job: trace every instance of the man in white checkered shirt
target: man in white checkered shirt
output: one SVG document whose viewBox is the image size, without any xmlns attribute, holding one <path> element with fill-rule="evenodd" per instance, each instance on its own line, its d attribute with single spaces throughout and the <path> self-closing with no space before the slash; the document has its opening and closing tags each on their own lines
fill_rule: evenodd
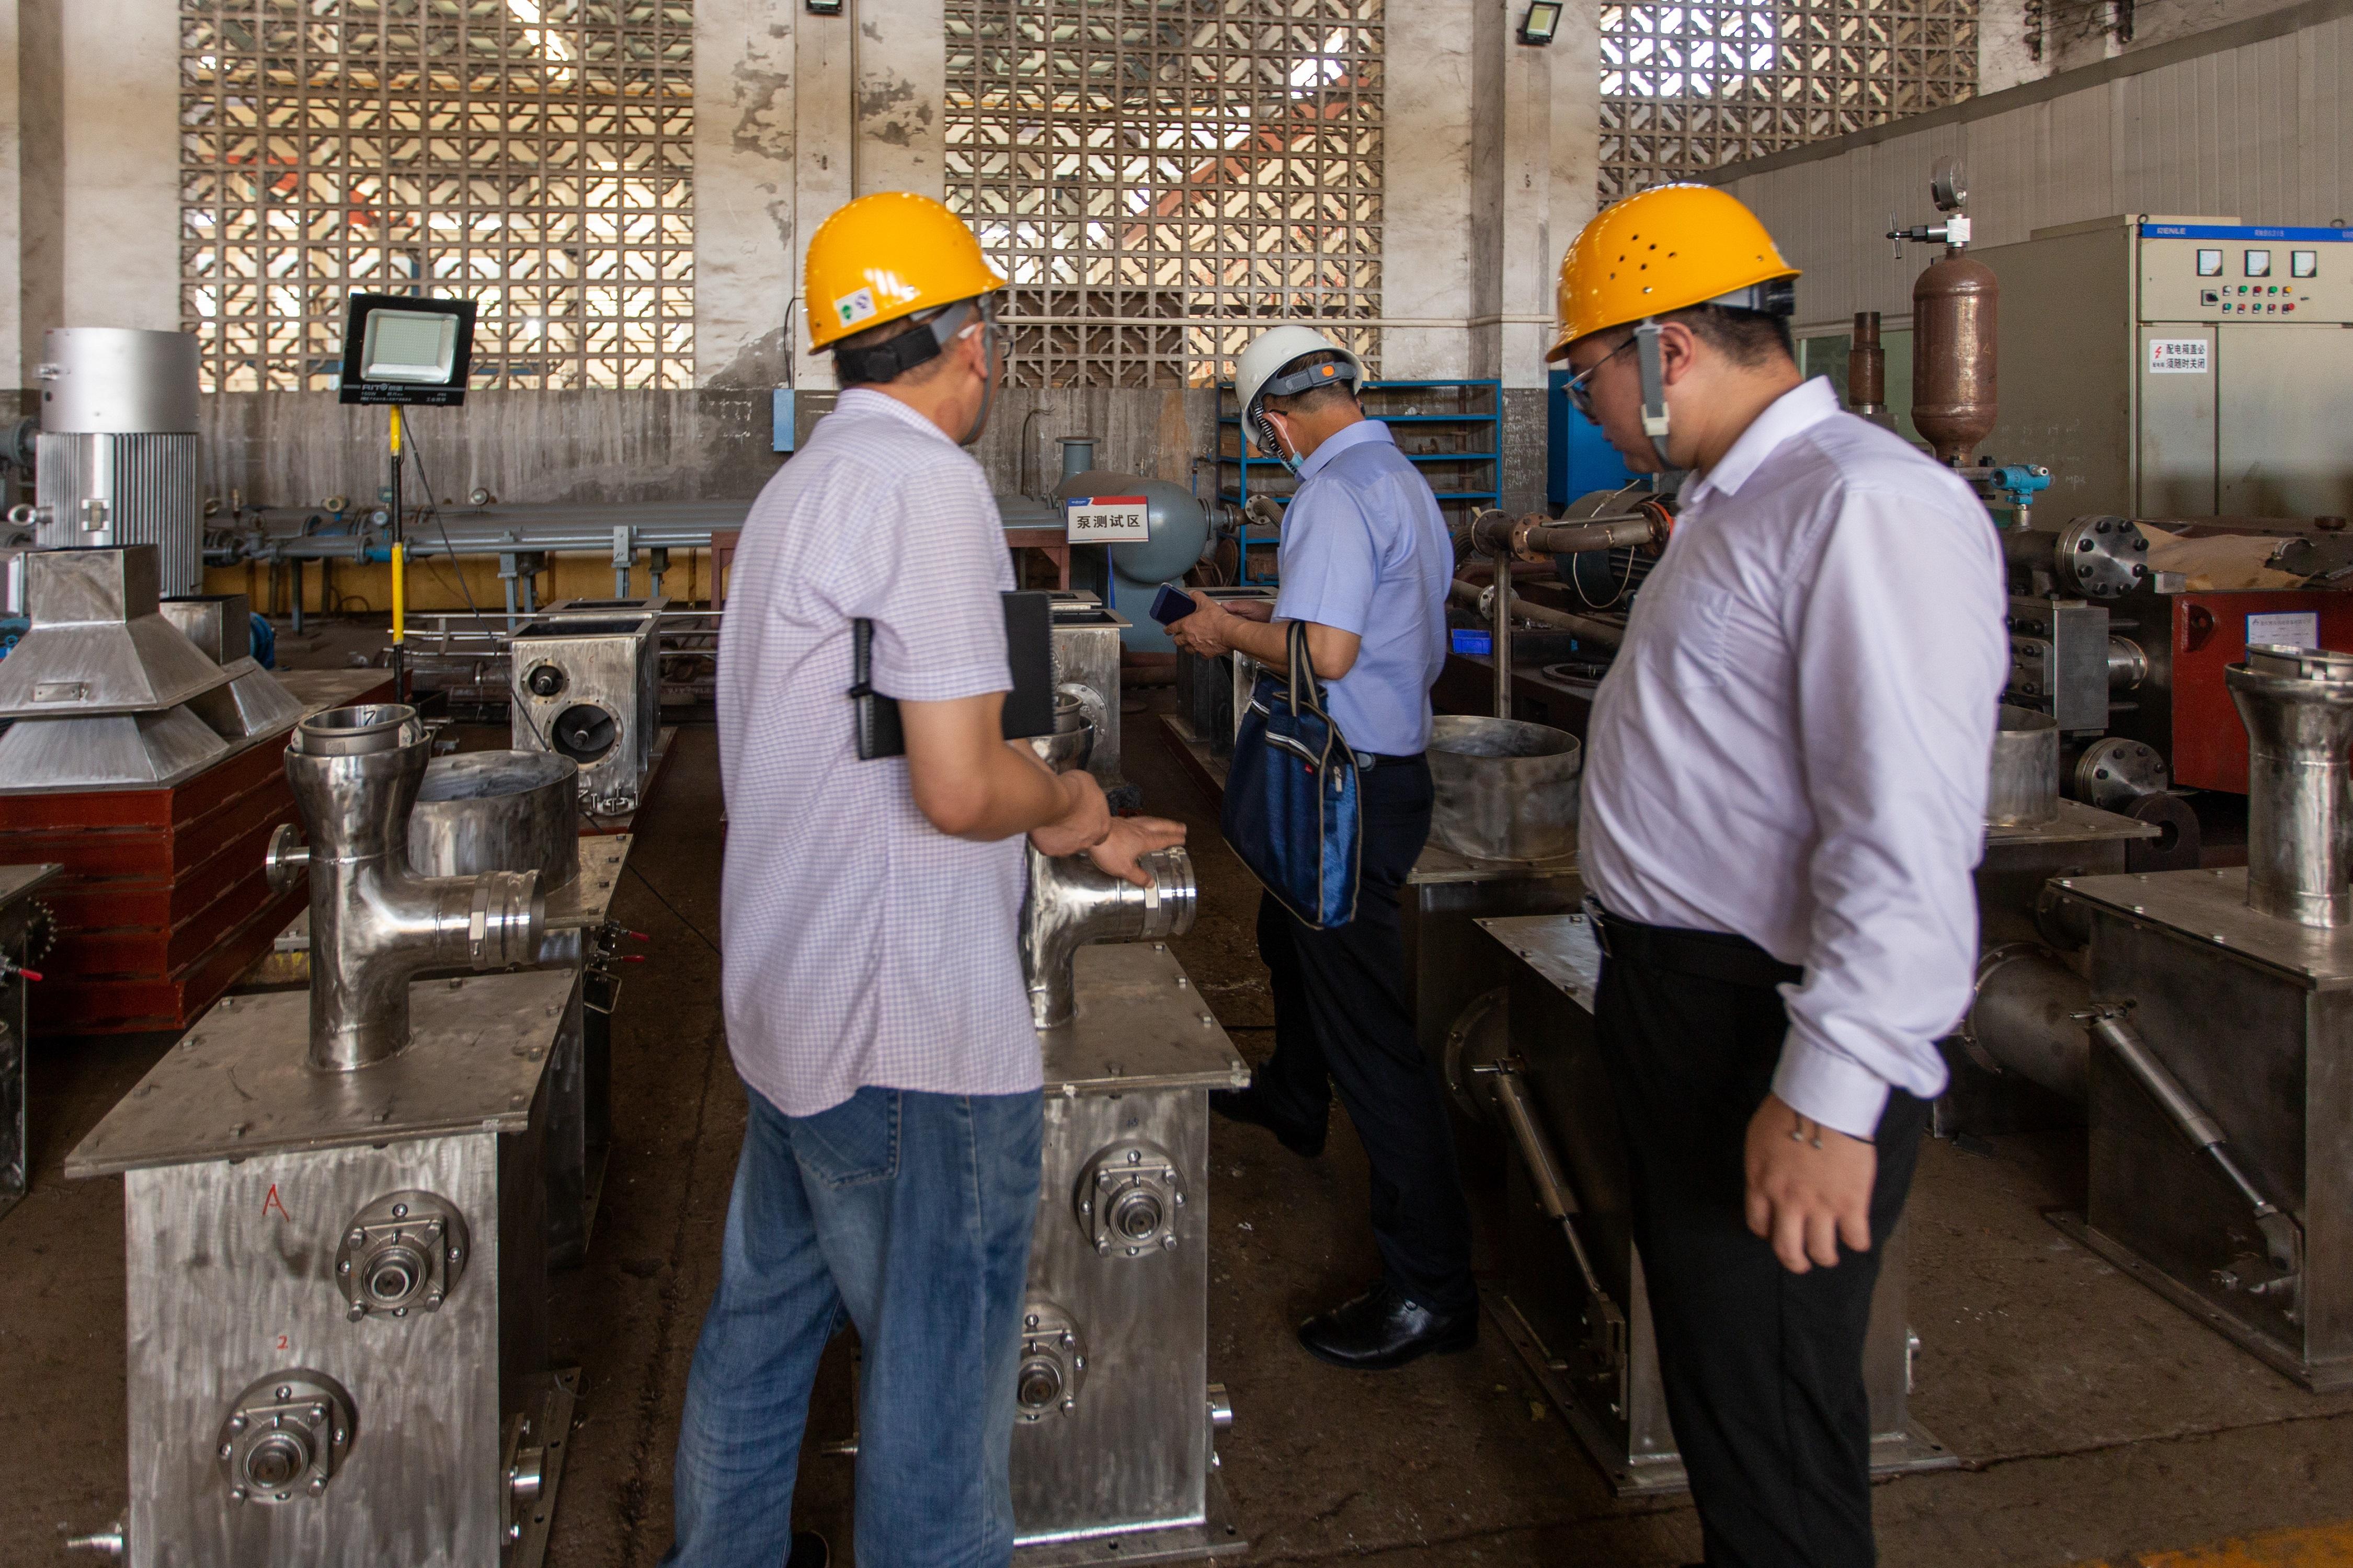
<svg viewBox="0 0 2353 1568">
<path fill-rule="evenodd" d="M 1100 787 L 1083 769 L 1056 775 L 1000 736 L 1001 704 L 1010 686 L 1000 592 L 1014 586 L 999 517 L 983 472 L 960 446 L 978 437 L 1001 366 L 985 298 L 1002 284 L 963 225 L 928 198 L 892 192 L 841 208 L 812 239 L 806 274 L 817 345 L 835 352 L 841 399 L 754 503 L 735 557 L 719 654 L 718 718 L 728 826 L 723 894 L 723 1001 L 733 1057 L 748 1090 L 749 1118 L 727 1222 L 721 1282 L 695 1353 L 677 1458 L 674 1564 L 723 1568 L 823 1568 L 825 1542 L 790 1531 L 793 1490 L 810 1386 L 825 1343 L 847 1318 L 861 1343 L 856 1542 L 859 1561 L 899 1568 L 1003 1568 L 1013 1550 L 1008 1467 L 1021 1310 L 1039 1185 L 1041 1064 L 1017 952 L 1026 833 L 1046 854 L 1090 853 L 1103 868 L 1144 882 L 1136 857 L 1182 840 L 1179 824 L 1111 817 Z M 871 622 L 871 686 L 900 702 L 906 756 L 860 761 L 851 700 L 853 619 Z"/>
</svg>

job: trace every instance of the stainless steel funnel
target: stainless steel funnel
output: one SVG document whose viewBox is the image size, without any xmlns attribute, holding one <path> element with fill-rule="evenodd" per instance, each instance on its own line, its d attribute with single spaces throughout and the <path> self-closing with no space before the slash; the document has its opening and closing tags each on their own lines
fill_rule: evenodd
<svg viewBox="0 0 2353 1568">
<path fill-rule="evenodd" d="M 145 544 L 122 547 L 44 550 L 26 559 L 30 628 L 0 667 L 0 720 L 44 720 L 161 711 L 227 684 L 232 678 L 160 614 L 157 548 Z"/>
<path fill-rule="evenodd" d="M 308 867 L 311 941 L 310 1064 L 327 1070 L 353 1070 L 395 1056 L 409 1043 L 409 981 L 420 971 L 462 967 L 488 970 L 533 963 L 544 923 L 544 901 L 536 870 L 424 879 L 412 873 L 408 849 L 409 817 L 427 770 L 430 745 L 412 707 L 376 705 L 326 710 L 299 723 L 285 764 L 311 845 L 298 847 L 290 826 L 280 828 L 269 851 L 271 878 L 281 887 Z"/>
<path fill-rule="evenodd" d="M 2245 663 L 2227 668 L 2226 679 L 2249 736 L 2248 905 L 2257 910 L 2309 926 L 2332 927 L 2353 922 L 2353 803 L 2348 803 L 2348 747 L 2353 747 L 2353 656 L 2317 649 L 2261 645 L 2249 647 Z"/>
</svg>

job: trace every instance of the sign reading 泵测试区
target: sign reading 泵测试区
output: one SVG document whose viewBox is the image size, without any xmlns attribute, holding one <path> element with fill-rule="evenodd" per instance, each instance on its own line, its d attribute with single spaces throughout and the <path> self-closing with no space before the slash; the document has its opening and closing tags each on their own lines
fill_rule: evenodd
<svg viewBox="0 0 2353 1568">
<path fill-rule="evenodd" d="M 1147 499 L 1143 496 L 1071 497 L 1066 502 L 1066 537 L 1070 542 L 1093 543 L 1145 542 L 1149 541 Z"/>
</svg>

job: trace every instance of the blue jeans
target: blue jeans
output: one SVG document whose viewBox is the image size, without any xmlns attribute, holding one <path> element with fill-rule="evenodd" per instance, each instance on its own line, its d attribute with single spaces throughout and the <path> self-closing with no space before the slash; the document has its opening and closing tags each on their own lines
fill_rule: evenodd
<svg viewBox="0 0 2353 1568">
<path fill-rule="evenodd" d="M 726 1226 L 722 1277 L 692 1361 L 675 1466 L 675 1542 L 662 1563 L 687 1568 L 778 1568 L 789 1549 L 794 1487 L 812 1384 L 823 1348 L 847 1315 L 861 1340 L 855 1554 L 869 1568 L 1004 1568 L 1014 1542 L 1008 1471 L 1025 1283 L 1039 1189 L 1042 1114 L 1039 1094 L 965 1097 L 870 1088 L 815 1117 L 788 1118 L 754 1091 Z"/>
</svg>

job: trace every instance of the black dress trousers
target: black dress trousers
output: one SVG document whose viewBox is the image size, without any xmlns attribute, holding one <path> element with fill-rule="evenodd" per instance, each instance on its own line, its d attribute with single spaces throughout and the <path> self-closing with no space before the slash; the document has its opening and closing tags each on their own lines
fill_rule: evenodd
<svg viewBox="0 0 2353 1568">
<path fill-rule="evenodd" d="M 1474 1309 L 1469 1217 L 1439 1072 L 1420 1050 L 1406 999 L 1399 903 L 1402 889 L 1429 837 L 1434 789 L 1426 760 L 1381 763 L 1360 774 L 1363 826 L 1357 907 L 1352 921 L 1329 931 L 1308 928 L 1271 895 L 1262 895 L 1257 923 L 1260 953 L 1270 969 L 1276 1023 L 1276 1050 L 1254 1074 L 1254 1083 L 1278 1114 L 1304 1127 L 1324 1127 L 1334 1088 L 1357 1132 L 1370 1165 L 1370 1220 L 1386 1270 L 1410 1300 L 1439 1313 Z"/>
<path fill-rule="evenodd" d="M 1630 1149 L 1634 1230 L 1646 1274 L 1668 1412 L 1701 1518 L 1708 1568 L 1867 1568 L 1875 1562 L 1869 1485 L 1869 1420 L 1862 1359 L 1880 1253 L 1845 1251 L 1837 1266 L 1792 1275 L 1745 1223 L 1745 1146 L 1748 1123 L 1768 1093 L 1788 1026 L 1769 954 L 1739 938 L 1634 925 L 1611 919 L 1602 924 L 1609 945 L 1597 995 L 1596 1027 Z M 1869 1215 L 1874 1247 L 1894 1231 L 1914 1175 L 1926 1105 L 1894 1090 L 1876 1131 L 1877 1175 Z"/>
</svg>

